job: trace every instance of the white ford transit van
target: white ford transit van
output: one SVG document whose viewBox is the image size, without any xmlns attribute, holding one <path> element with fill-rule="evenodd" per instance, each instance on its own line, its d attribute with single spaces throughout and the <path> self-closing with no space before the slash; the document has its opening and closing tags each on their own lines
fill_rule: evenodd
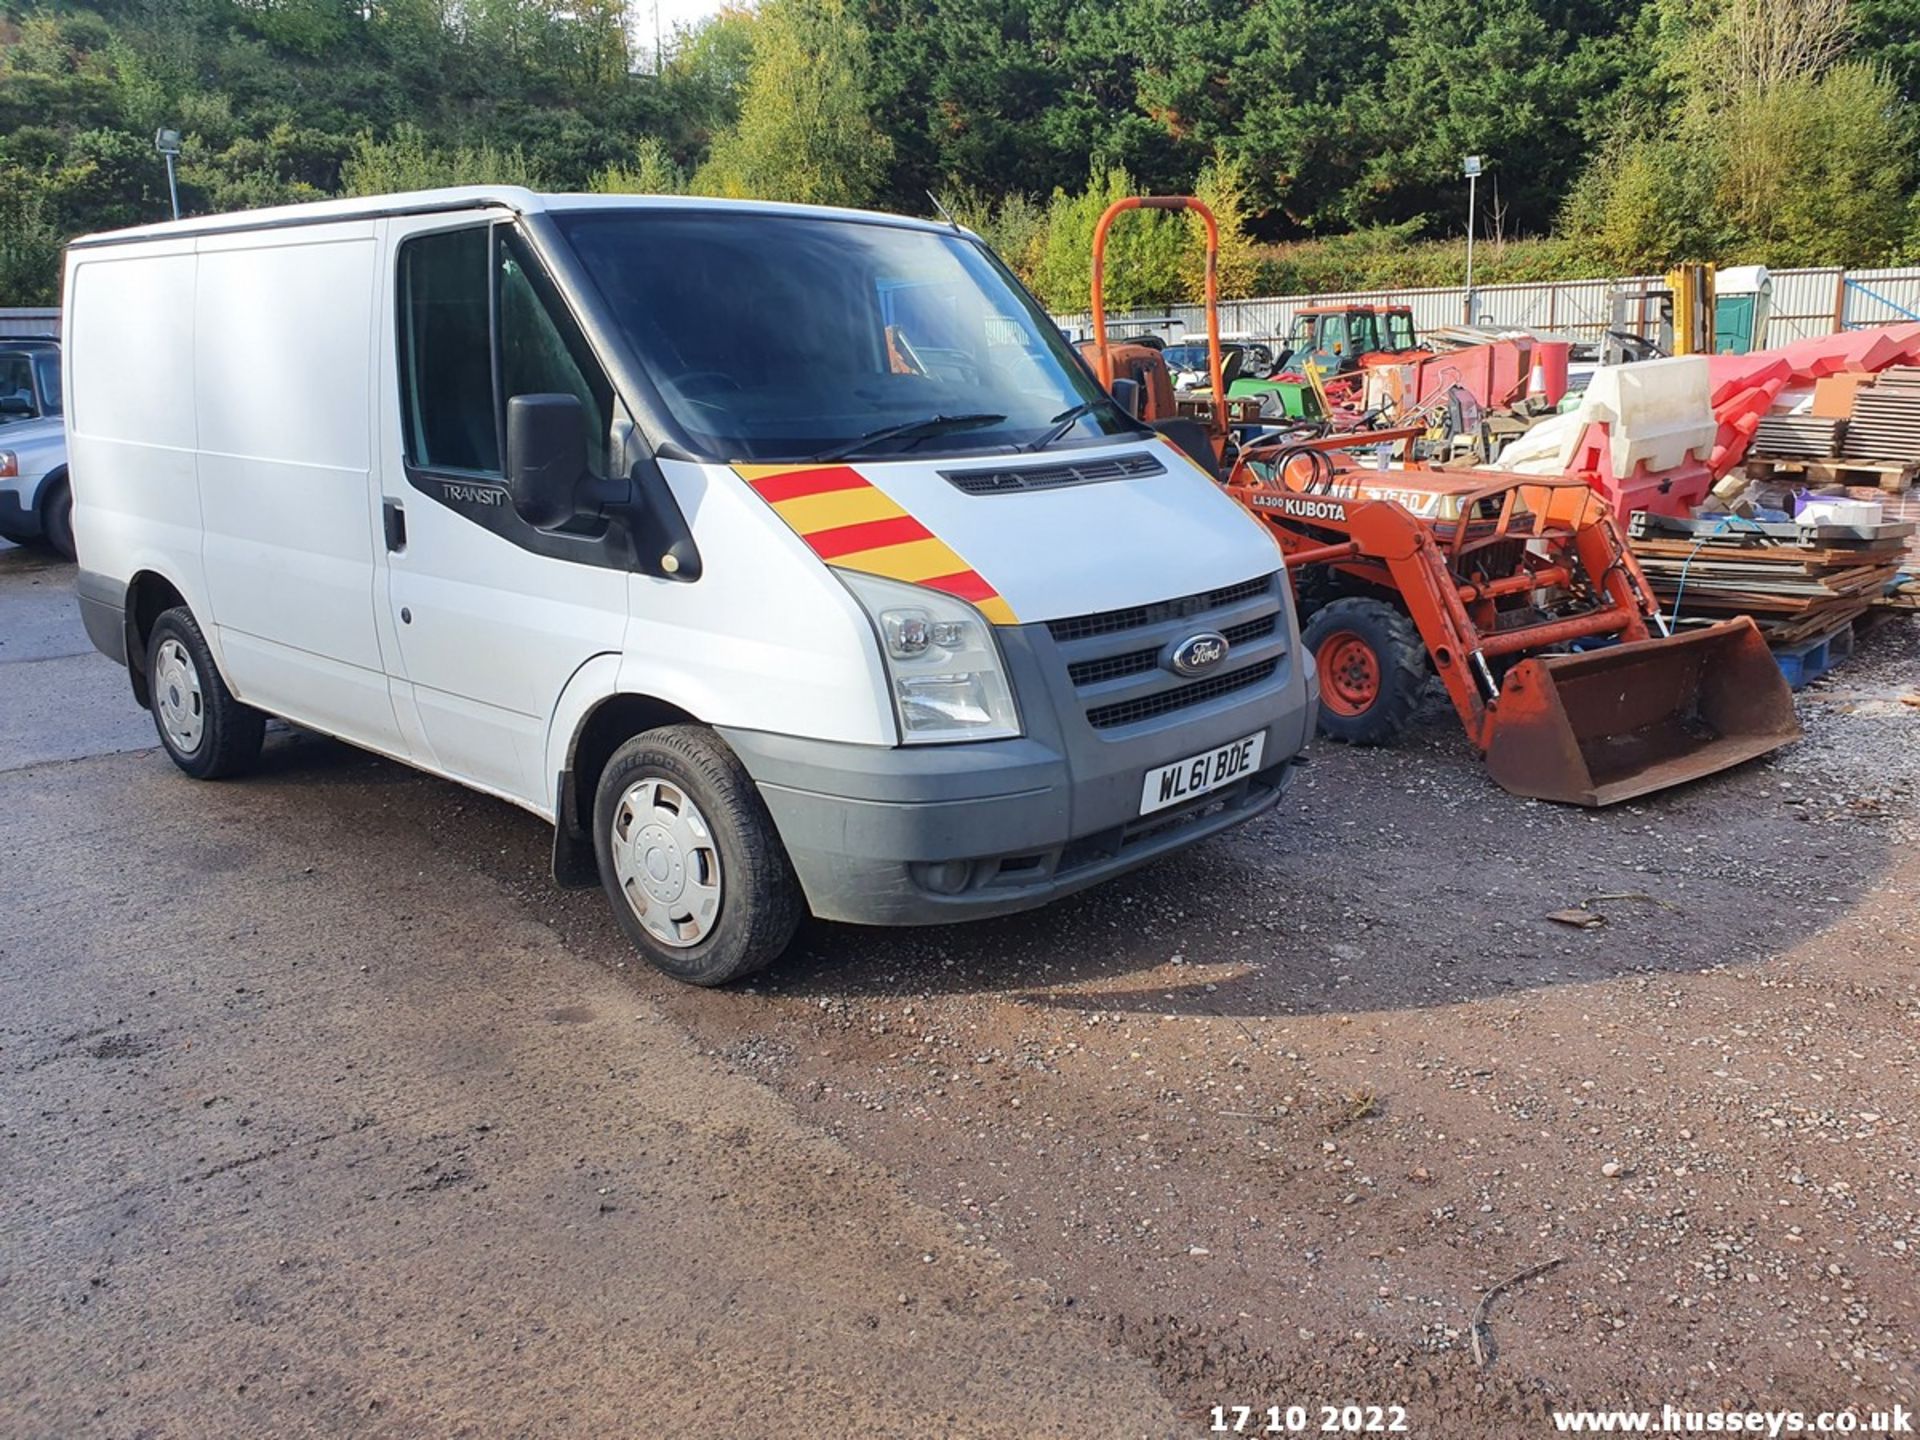
<svg viewBox="0 0 1920 1440">
<path fill-rule="evenodd" d="M 1069 893 L 1257 814 L 1275 801 L 1313 728 L 1316 693 L 1275 546 L 1199 468 L 1106 396 L 1039 307 L 975 237 L 956 228 L 877 214 L 676 198 L 539 196 L 513 188 L 472 188 L 290 207 L 88 236 L 68 250 L 66 382 L 82 610 L 95 645 L 124 664 L 173 761 L 202 779 L 238 774 L 258 756 L 265 715 L 279 716 L 511 801 L 554 822 L 556 878 L 607 887 L 620 923 L 650 961 L 684 981 L 723 983 L 777 957 L 805 909 L 834 920 L 903 925 L 1006 914 Z"/>
</svg>

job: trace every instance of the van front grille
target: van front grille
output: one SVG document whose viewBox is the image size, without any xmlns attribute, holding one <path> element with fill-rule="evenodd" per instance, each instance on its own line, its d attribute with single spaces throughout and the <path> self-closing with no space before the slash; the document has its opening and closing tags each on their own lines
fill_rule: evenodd
<svg viewBox="0 0 1920 1440">
<path fill-rule="evenodd" d="M 1274 591 L 1274 576 L 1263 576 L 1221 589 L 1153 604 L 1067 618 L 1048 622 L 1049 631 L 1056 642 L 1069 642 L 1122 631 L 1143 628 L 1166 621 L 1195 618 L 1207 611 L 1223 608 Z"/>
<path fill-rule="evenodd" d="M 1069 666 L 1069 677 L 1076 689 L 1150 671 L 1158 666 L 1162 652 L 1158 647 L 1131 651 L 1124 654 L 1075 663 Z M 1277 613 L 1225 628 L 1222 632 L 1231 649 L 1275 633 L 1278 618 Z"/>
<path fill-rule="evenodd" d="M 1287 647 L 1288 628 L 1283 622 L 1287 591 L 1284 573 L 1275 572 L 1225 587 L 1154 603 L 1047 622 L 1048 630 L 1091 728 L 1102 731 L 1135 725 L 1261 685 L 1276 676 Z M 1220 633 L 1228 642 L 1228 653 L 1216 671 L 1194 679 L 1182 676 L 1161 662 L 1171 649 L 1208 630 Z"/>
<path fill-rule="evenodd" d="M 1227 674 L 1198 681 L 1152 695 L 1092 708 L 1087 711 L 1088 722 L 1096 729 L 1105 729 L 1139 722 L 1221 697 L 1263 682 L 1273 675 L 1278 665 L 1278 659 L 1269 659 Z"/>
</svg>

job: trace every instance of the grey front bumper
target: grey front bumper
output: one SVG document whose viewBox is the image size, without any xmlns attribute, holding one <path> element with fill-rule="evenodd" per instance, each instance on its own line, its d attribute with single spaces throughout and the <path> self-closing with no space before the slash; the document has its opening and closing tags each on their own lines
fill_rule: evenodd
<svg viewBox="0 0 1920 1440">
<path fill-rule="evenodd" d="M 1036 907 L 1199 841 L 1258 814 L 1277 802 L 1316 722 L 1317 690 L 1287 607 L 1282 659 L 1269 681 L 1138 724 L 1093 729 L 1044 625 L 1005 627 L 998 632 L 1022 703 L 1027 735 L 1019 740 L 899 747 L 861 746 L 730 729 L 720 731 L 753 777 L 770 810 L 813 912 L 822 918 L 868 924 L 909 925 L 992 917 Z M 1262 770 L 1194 801 L 1143 817 L 1138 812 L 1146 772 L 1259 732 L 1266 733 Z"/>
</svg>

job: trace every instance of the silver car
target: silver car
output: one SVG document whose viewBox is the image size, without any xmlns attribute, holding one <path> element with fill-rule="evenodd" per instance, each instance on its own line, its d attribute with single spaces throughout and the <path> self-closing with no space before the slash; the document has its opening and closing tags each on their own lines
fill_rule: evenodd
<svg viewBox="0 0 1920 1440">
<path fill-rule="evenodd" d="M 68 480 L 67 453 L 63 417 L 55 415 L 0 424 L 0 537 L 18 544 L 41 544 L 70 559 L 75 558 L 71 488 Z"/>
</svg>

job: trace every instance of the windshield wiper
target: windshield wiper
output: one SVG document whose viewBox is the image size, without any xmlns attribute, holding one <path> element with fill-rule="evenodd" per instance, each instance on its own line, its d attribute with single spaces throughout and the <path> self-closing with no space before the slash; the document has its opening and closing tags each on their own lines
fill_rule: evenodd
<svg viewBox="0 0 1920 1440">
<path fill-rule="evenodd" d="M 1066 434 L 1077 422 L 1099 408 L 1116 404 L 1111 398 L 1103 395 L 1073 407 L 1051 418 L 1049 430 L 1037 439 L 1022 447 L 1029 452 L 1043 450 Z"/>
<path fill-rule="evenodd" d="M 950 430 L 974 428 L 1000 423 L 1007 418 L 1003 413 L 979 413 L 939 414 L 880 428 L 830 448 L 811 457 L 815 462 L 848 458 L 871 445 L 898 438 L 924 439 Z"/>
</svg>

